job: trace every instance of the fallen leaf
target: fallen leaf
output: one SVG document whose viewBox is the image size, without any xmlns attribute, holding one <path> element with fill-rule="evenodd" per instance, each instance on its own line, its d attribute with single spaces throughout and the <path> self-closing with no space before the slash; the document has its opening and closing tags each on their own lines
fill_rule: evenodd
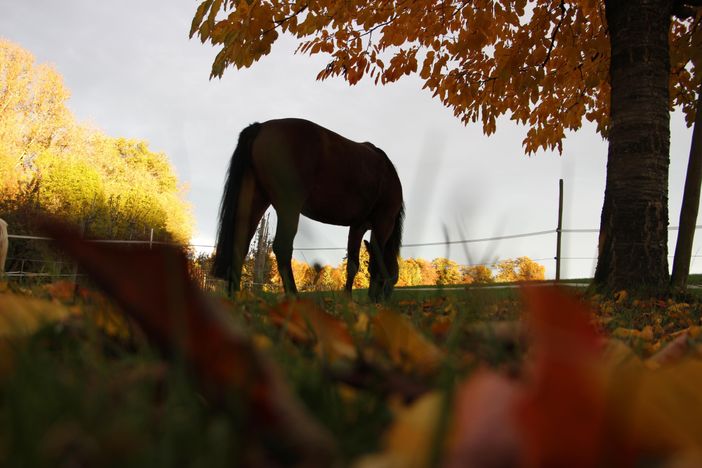
<svg viewBox="0 0 702 468">
<path fill-rule="evenodd" d="M 149 338 L 168 356 L 182 356 L 190 365 L 209 399 L 226 407 L 224 403 L 231 395 L 239 394 L 252 408 L 249 427 L 275 434 L 292 452 L 311 465 L 328 463 L 333 450 L 333 441 L 327 431 L 307 414 L 300 402 L 293 396 L 276 367 L 256 350 L 251 340 L 227 318 L 216 302 L 209 300 L 189 277 L 185 255 L 174 247 L 159 245 L 152 248 L 90 243 L 80 239 L 77 231 L 56 220 L 44 219 L 40 222 L 44 231 L 90 275 L 122 308 L 126 313 L 139 323 Z"/>
<path fill-rule="evenodd" d="M 0 337 L 27 336 L 46 324 L 63 320 L 72 315 L 71 310 L 66 306 L 48 300 L 6 293 L 0 293 Z"/>
<path fill-rule="evenodd" d="M 448 334 L 452 326 L 453 322 L 451 318 L 447 316 L 442 316 L 437 317 L 432 323 L 430 329 L 432 335 L 439 339 L 444 339 Z"/>
<path fill-rule="evenodd" d="M 329 314 L 314 303 L 306 300 L 287 300 L 270 309 L 269 316 L 273 323 L 285 329 L 286 333 L 299 342 L 308 343 L 316 343 L 316 350 L 321 357 L 331 363 L 335 362 L 339 359 L 355 360 L 357 356 L 356 347 L 345 323 Z"/>
<path fill-rule="evenodd" d="M 589 309 L 580 301 L 555 287 L 523 288 L 527 317 L 533 342 L 532 346 L 533 366 L 526 390 L 517 410 L 519 428 L 524 441 L 524 456 L 523 461 L 525 466 L 577 466 L 588 467 L 600 465 L 608 460 L 609 455 L 603 443 L 606 436 L 606 400 L 604 395 L 601 368 L 603 343 L 591 322 Z"/>
<path fill-rule="evenodd" d="M 373 334 L 376 340 L 388 353 L 393 362 L 401 368 L 407 371 L 415 371 L 421 374 L 428 374 L 436 371 L 444 356 L 441 350 L 418 331 L 405 316 L 386 308 L 382 308 L 376 316 L 372 318 Z"/>
<path fill-rule="evenodd" d="M 62 280 L 61 281 L 57 281 L 44 285 L 43 288 L 49 295 L 53 299 L 63 302 L 73 302 L 78 295 L 79 287 L 74 281 Z"/>
<path fill-rule="evenodd" d="M 454 397 L 453 421 L 449 433 L 449 439 L 444 464 L 447 468 L 518 466 L 522 456 L 522 439 L 514 416 L 520 399 L 525 391 L 523 385 L 491 371 L 483 370 L 477 372 L 469 379 L 459 386 Z"/>
<path fill-rule="evenodd" d="M 622 410 L 629 416 L 628 423 L 634 438 L 645 451 L 661 456 L 666 456 L 683 451 L 702 453 L 702 395 L 699 390 L 702 386 L 702 361 L 691 359 L 686 359 L 677 364 L 663 366 L 654 371 L 646 369 L 628 381 L 628 393 L 627 406 Z"/>
<path fill-rule="evenodd" d="M 622 327 L 617 328 L 612 332 L 612 336 L 617 338 L 626 339 L 640 339 L 646 341 L 652 341 L 654 338 L 653 326 L 647 325 L 642 330 L 622 328 Z"/>
<path fill-rule="evenodd" d="M 649 368 L 654 369 L 660 368 L 662 366 L 678 362 L 689 353 L 691 349 L 690 342 L 690 337 L 687 331 L 685 331 L 667 344 L 655 354 L 646 360 L 646 364 Z"/>
<path fill-rule="evenodd" d="M 628 294 L 626 290 L 620 290 L 615 293 L 614 296 L 616 303 L 620 304 L 626 301 L 628 297 Z"/>
<path fill-rule="evenodd" d="M 421 468 L 429 466 L 432 446 L 439 422 L 439 418 L 444 396 L 436 391 L 425 395 L 410 405 L 399 410 L 392 425 L 383 437 L 383 449 L 381 453 L 363 456 L 352 465 L 355 468 Z"/>
<path fill-rule="evenodd" d="M 360 312 L 358 316 L 353 328 L 356 333 L 363 334 L 367 333 L 369 329 L 370 324 L 370 320 L 368 316 L 365 312 Z"/>
</svg>

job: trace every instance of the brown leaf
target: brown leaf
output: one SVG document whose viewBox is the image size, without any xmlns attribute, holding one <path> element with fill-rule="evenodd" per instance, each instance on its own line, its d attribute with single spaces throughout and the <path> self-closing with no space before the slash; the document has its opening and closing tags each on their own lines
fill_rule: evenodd
<svg viewBox="0 0 702 468">
<path fill-rule="evenodd" d="M 355 345 L 345 323 L 326 312 L 314 303 L 306 300 L 288 300 L 277 305 L 269 311 L 269 316 L 274 324 L 284 328 L 288 335 L 293 339 L 303 343 L 317 342 L 317 352 L 326 360 L 332 363 L 340 358 L 355 360 L 357 356 Z"/>
<path fill-rule="evenodd" d="M 266 431 L 273 431 L 290 444 L 292 450 L 309 462 L 324 463 L 331 455 L 333 443 L 328 433 L 306 413 L 299 401 L 292 395 L 275 367 L 257 352 L 251 340 L 233 325 L 214 301 L 209 300 L 189 278 L 185 256 L 182 252 L 171 246 L 135 247 L 92 243 L 81 240 L 76 231 L 55 220 L 45 219 L 41 222 L 44 231 L 56 241 L 57 245 L 74 258 L 79 264 L 122 308 L 126 313 L 139 323 L 150 339 L 167 355 L 179 355 L 185 358 L 199 378 L 200 383 L 212 402 L 223 402 L 227 395 L 239 394 L 253 407 L 251 425 Z"/>
</svg>

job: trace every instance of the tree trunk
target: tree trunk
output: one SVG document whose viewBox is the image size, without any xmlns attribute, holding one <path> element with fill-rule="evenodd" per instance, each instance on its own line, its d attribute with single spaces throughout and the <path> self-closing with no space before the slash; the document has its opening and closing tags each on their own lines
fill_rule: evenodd
<svg viewBox="0 0 702 468">
<path fill-rule="evenodd" d="M 644 295 L 661 295 L 667 292 L 669 285 L 667 253 L 669 141 L 669 48 L 668 37 L 671 21 L 672 0 L 606 0 L 605 5 L 611 48 L 610 80 L 611 86 L 609 147 L 605 196 L 601 220 L 598 261 L 594 281 L 595 288 L 607 291 L 627 290 Z"/>
<path fill-rule="evenodd" d="M 672 272 L 671 283 L 673 290 L 682 290 L 686 288 L 692 252 L 692 248 L 700 200 L 700 192 L 702 184 L 702 84 L 698 92 L 698 97 L 694 127 L 681 209 L 679 227 Z"/>
</svg>

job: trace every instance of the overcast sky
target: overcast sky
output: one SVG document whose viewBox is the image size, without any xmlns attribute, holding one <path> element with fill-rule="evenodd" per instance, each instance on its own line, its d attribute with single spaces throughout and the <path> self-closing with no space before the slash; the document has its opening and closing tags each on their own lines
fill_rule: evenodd
<svg viewBox="0 0 702 468">
<path fill-rule="evenodd" d="M 112 2 L 89 0 L 0 0 L 0 35 L 33 52 L 38 62 L 54 64 L 72 93 L 69 105 L 79 121 L 89 123 L 112 135 L 148 140 L 151 149 L 168 154 L 182 182 L 187 182 L 197 225 L 193 243 L 212 244 L 215 236 L 217 211 L 226 169 L 240 131 L 251 122 L 284 117 L 300 117 L 309 119 L 356 141 L 370 141 L 385 151 L 395 164 L 403 184 L 406 205 L 405 244 L 499 236 L 554 229 L 557 222 L 558 178 L 565 178 L 564 229 L 598 228 L 604 190 L 607 146 L 590 125 L 567 137 L 562 155 L 546 151 L 527 157 L 521 143 L 527 131 L 506 119 L 498 123 L 497 133 L 486 138 L 479 124 L 464 126 L 412 76 L 395 84 L 375 87 L 368 79 L 353 87 L 338 78 L 318 83 L 314 77 L 327 61 L 324 56 L 293 55 L 296 40 L 284 36 L 274 45 L 272 53 L 247 70 L 228 69 L 221 80 L 209 80 L 210 66 L 216 51 L 187 36 L 198 0 L 124 0 Z M 446 255 L 461 263 L 477 263 L 525 255 L 542 261 L 550 278 L 554 275 L 555 234 L 545 236 L 452 246 L 404 248 L 401 255 L 429 258 Z M 691 135 L 680 114 L 673 114 L 671 122 L 670 225 L 677 225 Z M 566 234 L 563 239 L 563 256 L 580 258 L 563 262 L 564 277 L 583 277 L 593 273 L 597 234 Z M 346 243 L 346 229 L 302 219 L 295 247 L 343 247 Z M 340 251 L 297 251 L 298 259 L 337 264 L 346 252 Z M 692 264 L 692 272 L 702 272 L 702 258 Z M 669 254 L 673 255 L 675 235 L 670 235 Z"/>
</svg>

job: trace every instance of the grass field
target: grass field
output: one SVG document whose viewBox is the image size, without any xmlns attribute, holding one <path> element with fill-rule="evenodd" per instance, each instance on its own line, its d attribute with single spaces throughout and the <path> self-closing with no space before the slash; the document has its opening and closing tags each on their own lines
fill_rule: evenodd
<svg viewBox="0 0 702 468">
<path fill-rule="evenodd" d="M 367 302 L 364 291 L 355 291 L 353 302 L 335 292 L 302 294 L 302 302 L 290 302 L 281 296 L 241 293 L 234 301 L 213 296 L 206 300 L 216 306 L 189 305 L 188 295 L 164 308 L 151 291 L 124 310 L 124 296 L 139 284 L 120 278 L 129 288 L 114 288 L 119 307 L 94 290 L 61 283 L 30 288 L 4 284 L 0 296 L 0 465 L 16 467 L 45 466 L 356 466 L 360 467 L 462 465 L 487 455 L 508 454 L 515 463 L 537 450 L 543 456 L 575 456 L 581 448 L 569 435 L 578 434 L 607 465 L 620 451 L 604 447 L 603 436 L 632 414 L 644 414 L 632 427 L 643 427 L 653 422 L 675 426 L 678 444 L 665 445 L 647 432 L 615 433 L 623 448 L 635 436 L 632 455 L 638 463 L 673 459 L 678 452 L 699 450 L 702 425 L 689 417 L 702 415 L 694 389 L 702 380 L 698 350 L 700 304 L 635 300 L 622 293 L 614 298 L 563 299 L 548 287 L 525 303 L 518 288 L 398 288 L 391 302 L 381 307 Z M 632 392 L 635 387 L 653 406 L 662 394 L 666 417 L 640 409 L 635 398 L 625 412 L 607 410 L 601 427 L 587 423 L 603 402 L 611 402 L 612 392 Z M 513 405 L 531 410 L 527 435 L 540 430 L 544 440 L 529 436 L 517 443 L 501 436 L 524 430 L 506 411 Z M 227 316 L 216 328 L 201 327 L 187 315 L 206 322 L 210 306 Z M 554 429 L 543 421 L 563 409 L 576 411 L 578 417 L 560 416 Z M 634 378 L 604 376 L 592 369 L 626 369 Z M 125 320 L 122 312 L 152 314 L 153 322 L 134 316 L 141 326 Z M 179 328 L 172 318 L 182 308 L 190 328 Z M 671 365 L 683 374 L 661 377 Z M 578 321 L 586 307 L 593 311 L 589 320 Z M 594 341 L 607 343 L 605 355 Z M 566 366 L 552 363 L 568 355 Z M 582 288 L 568 288 L 572 294 L 582 295 Z M 490 434 L 475 428 L 492 427 Z"/>
</svg>

